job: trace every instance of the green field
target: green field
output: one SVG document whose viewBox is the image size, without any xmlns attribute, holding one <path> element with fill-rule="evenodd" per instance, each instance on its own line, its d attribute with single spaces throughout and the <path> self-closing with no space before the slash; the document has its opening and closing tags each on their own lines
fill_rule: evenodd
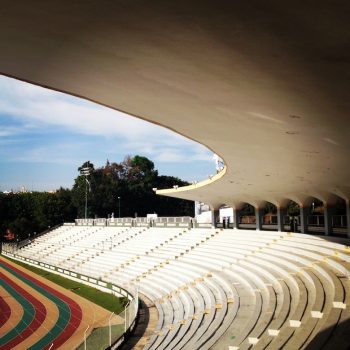
<svg viewBox="0 0 350 350">
<path fill-rule="evenodd" d="M 86 341 L 86 348 L 88 349 L 101 350 L 105 350 L 109 345 L 109 327 L 101 327 L 93 330 L 93 332 L 89 336 Z M 119 325 L 113 325 L 111 328 L 111 335 L 112 343 L 118 339 L 124 332 L 124 324 Z M 75 350 L 85 350 L 84 342 Z"/>
<path fill-rule="evenodd" d="M 98 305 L 116 314 L 118 314 L 124 310 L 124 308 L 128 301 L 126 297 L 119 298 L 111 294 L 103 292 L 94 288 L 72 280 L 65 278 L 61 276 L 41 269 L 16 260 L 6 257 L 6 258 L 19 265 L 33 272 L 38 275 L 43 277 L 67 289 L 80 296 L 85 298 Z"/>
</svg>

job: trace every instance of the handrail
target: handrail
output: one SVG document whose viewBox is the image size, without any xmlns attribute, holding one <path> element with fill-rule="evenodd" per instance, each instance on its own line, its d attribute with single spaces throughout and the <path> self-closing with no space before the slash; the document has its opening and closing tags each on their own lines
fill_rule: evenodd
<svg viewBox="0 0 350 350">
<path fill-rule="evenodd" d="M 49 228 L 39 233 L 32 236 L 30 237 L 32 238 L 26 238 L 20 241 L 19 240 L 17 244 L 19 247 L 23 247 L 32 242 L 30 241 L 33 240 L 34 240 L 39 237 L 54 230 L 63 225 L 64 224 L 58 224 L 52 227 L 49 227 Z"/>
<path fill-rule="evenodd" d="M 86 334 L 89 328 L 90 328 L 89 324 L 84 332 L 84 350 L 87 350 L 86 341 L 87 337 L 86 339 Z"/>
<path fill-rule="evenodd" d="M 111 324 L 111 318 L 113 317 L 114 313 L 113 311 L 110 316 L 108 321 L 109 323 L 109 346 L 113 345 L 112 344 Z"/>
</svg>

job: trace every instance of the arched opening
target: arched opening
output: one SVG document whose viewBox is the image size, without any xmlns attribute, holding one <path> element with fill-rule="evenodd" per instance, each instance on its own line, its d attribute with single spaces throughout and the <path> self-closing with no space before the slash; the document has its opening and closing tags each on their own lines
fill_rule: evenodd
<svg viewBox="0 0 350 350">
<path fill-rule="evenodd" d="M 242 203 L 242 205 L 237 216 L 238 224 L 238 228 L 241 229 L 256 229 L 256 222 L 255 207 L 252 205 L 248 203 Z"/>
<path fill-rule="evenodd" d="M 337 236 L 347 237 L 348 229 L 347 217 L 346 208 L 346 201 L 342 198 L 338 197 L 334 205 L 333 212 L 333 214 L 331 220 L 332 235 Z"/>
<path fill-rule="evenodd" d="M 324 216 L 325 208 L 324 203 L 320 200 L 317 198 L 313 197 L 308 200 L 308 201 L 307 205 L 302 208 L 307 212 L 303 215 L 306 215 L 307 220 L 306 221 L 306 232 L 308 233 L 321 234 L 319 233 L 324 234 L 325 232 L 325 214 Z"/>
<path fill-rule="evenodd" d="M 233 208 L 226 205 L 222 205 L 224 206 L 220 207 L 219 212 L 218 221 L 216 222 L 216 226 L 217 228 L 221 228 L 228 229 L 228 228 L 232 229 L 234 224 L 234 219 Z"/>
<path fill-rule="evenodd" d="M 281 216 L 281 222 L 282 224 L 281 231 L 298 232 L 300 232 L 300 205 L 296 202 L 292 200 L 289 200 L 286 204 L 285 210 L 283 212 Z"/>
<path fill-rule="evenodd" d="M 264 207 L 262 210 L 262 221 L 261 228 L 264 230 L 278 230 L 278 229 L 277 206 L 274 204 L 270 202 L 266 202 Z"/>
<path fill-rule="evenodd" d="M 281 226 L 281 231 L 297 232 L 313 234 L 321 234 L 339 236 L 347 236 L 347 224 L 346 201 L 342 198 L 332 194 L 332 195 L 322 200 L 316 197 L 309 197 L 303 200 L 301 205 L 292 200 L 284 201 L 283 208 L 279 208 L 277 212 L 278 217 L 280 214 Z"/>
<path fill-rule="evenodd" d="M 270 202 L 265 201 L 261 202 L 252 204 L 247 202 L 242 202 L 234 206 L 233 214 L 234 218 L 232 226 L 239 229 L 246 229 L 269 230 L 278 230 L 277 206 Z"/>
</svg>

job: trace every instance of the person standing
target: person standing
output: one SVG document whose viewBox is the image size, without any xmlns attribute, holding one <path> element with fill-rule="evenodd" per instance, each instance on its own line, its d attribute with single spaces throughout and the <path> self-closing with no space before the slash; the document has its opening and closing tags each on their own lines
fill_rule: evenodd
<svg viewBox="0 0 350 350">
<path fill-rule="evenodd" d="M 291 216 L 290 221 L 290 230 L 291 232 L 295 232 L 295 220 L 293 216 Z"/>
</svg>

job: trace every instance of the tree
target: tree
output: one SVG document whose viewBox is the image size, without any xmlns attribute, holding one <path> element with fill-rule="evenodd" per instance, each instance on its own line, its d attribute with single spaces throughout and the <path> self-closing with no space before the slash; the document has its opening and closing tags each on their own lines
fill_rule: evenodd
<svg viewBox="0 0 350 350">
<path fill-rule="evenodd" d="M 72 221 L 76 218 L 76 210 L 73 205 L 70 190 L 61 188 L 55 193 L 40 192 L 12 194 L 8 195 L 0 194 L 0 231 L 3 235 L 8 229 L 16 235 L 20 239 L 27 238 L 29 234 L 33 236 L 34 232 L 38 233 L 63 222 Z"/>
<path fill-rule="evenodd" d="M 133 157 L 128 156 L 120 163 L 107 161 L 105 166 L 95 169 L 94 165 L 88 161 L 83 163 L 78 169 L 79 171 L 87 167 L 90 171 L 89 180 L 91 189 L 88 193 L 88 217 L 106 217 L 113 212 L 118 213 L 119 205 L 118 196 L 120 199 L 122 216 L 134 216 L 136 212 L 138 216 L 144 216 L 148 213 L 156 213 L 163 216 L 172 216 L 193 215 L 193 202 L 169 197 L 158 196 L 154 193 L 153 188 L 170 188 L 175 185 L 182 186 L 189 184 L 178 178 L 170 176 L 159 176 L 153 162 L 145 157 L 137 155 Z M 84 217 L 85 203 L 85 191 L 86 181 L 83 175 L 77 175 L 72 189 L 61 188 L 55 193 L 40 192 L 12 194 L 6 195 L 0 193 L 0 231 L 2 235 L 9 229 L 21 239 L 27 238 L 29 234 L 37 233 L 64 222 L 71 222 L 78 217 Z"/>
<path fill-rule="evenodd" d="M 144 216 L 148 213 L 156 212 L 162 215 L 193 215 L 193 202 L 168 197 L 156 196 L 153 190 L 154 187 L 161 188 L 173 187 L 175 185 L 181 186 L 189 184 L 175 177 L 167 176 L 159 176 L 157 171 L 154 167 L 154 163 L 146 157 L 136 155 L 135 157 L 128 156 L 120 163 L 112 163 L 108 159 L 104 167 L 93 169 L 90 174 L 91 191 L 88 198 L 89 202 L 88 211 L 90 217 L 106 217 L 113 212 L 117 214 L 119 205 L 118 196 L 120 199 L 122 216 L 134 216 L 136 212 L 138 216 Z M 84 182 L 82 176 L 78 176 L 75 180 L 73 188 L 73 202 L 76 207 L 79 216 L 83 218 L 84 208 Z M 86 161 L 79 169 L 87 165 Z"/>
</svg>

